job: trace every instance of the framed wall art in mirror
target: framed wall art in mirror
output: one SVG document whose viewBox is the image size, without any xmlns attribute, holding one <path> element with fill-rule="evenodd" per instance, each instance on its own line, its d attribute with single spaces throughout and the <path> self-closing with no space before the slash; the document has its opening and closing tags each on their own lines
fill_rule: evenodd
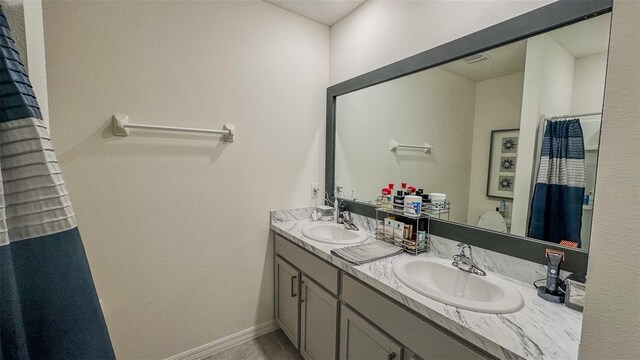
<svg viewBox="0 0 640 360">
<path fill-rule="evenodd" d="M 519 129 L 510 129 L 506 130 L 495 130 L 491 131 L 491 135 L 488 178 L 487 179 L 487 196 L 508 199 L 513 199 L 517 161 L 517 149 Z"/>
</svg>

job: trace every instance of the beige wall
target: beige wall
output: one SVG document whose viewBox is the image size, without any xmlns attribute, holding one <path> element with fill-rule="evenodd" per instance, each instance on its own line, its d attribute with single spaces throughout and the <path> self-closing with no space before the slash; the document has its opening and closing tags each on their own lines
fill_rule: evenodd
<svg viewBox="0 0 640 360">
<path fill-rule="evenodd" d="M 53 138 L 75 211 L 118 359 L 156 359 L 173 355 L 273 319 L 272 254 L 269 238 L 269 209 L 310 205 L 310 183 L 323 180 L 325 95 L 329 74 L 329 28 L 261 1 L 197 2 L 52 2 L 44 3 L 44 24 Z M 128 113 L 132 122 L 220 129 L 223 123 L 234 123 L 238 134 L 234 144 L 221 144 L 216 136 L 158 133 L 136 130 L 127 138 L 112 137 L 111 114 Z"/>
<path fill-rule="evenodd" d="M 500 199 L 486 197 L 491 138 L 491 130 L 516 129 L 520 127 L 520 120 L 523 86 L 523 72 L 511 74 L 477 82 L 476 87 L 472 150 L 470 179 L 469 186 L 468 220 L 464 222 L 475 226 L 484 212 L 495 209 L 500 203 Z M 509 209 L 512 202 L 507 199 Z"/>
<path fill-rule="evenodd" d="M 611 40 L 604 103 L 603 121 L 596 187 L 597 199 L 595 203 L 589 263 L 589 274 L 580 353 L 580 359 L 640 359 L 640 271 L 637 266 L 640 252 L 640 65 L 640 1 L 614 0 Z"/>
<path fill-rule="evenodd" d="M 405 0 L 390 1 L 382 0 L 369 0 L 331 27 L 331 83 L 334 84 L 426 50 L 532 10 L 552 2 L 548 0 L 521 0 L 517 1 L 505 0 L 462 0 L 458 1 L 440 0 L 417 1 Z"/>
<path fill-rule="evenodd" d="M 474 81 L 441 69 L 432 69 L 338 97 L 336 109 L 337 126 L 336 135 L 336 181 L 344 185 L 343 196 L 350 197 L 353 188 L 355 198 L 364 201 L 371 201 L 381 194 L 381 189 L 391 182 L 399 189 L 401 182 L 432 192 L 446 193 L 448 199 L 453 204 L 450 216 L 451 220 L 465 222 L 467 217 L 467 206 L 469 199 L 469 176 L 471 165 L 471 149 L 466 145 L 472 142 L 475 92 L 476 85 Z M 427 153 L 417 150 L 388 151 L 390 138 L 404 144 L 421 144 L 428 143 L 435 148 Z"/>
<path fill-rule="evenodd" d="M 607 59 L 607 53 L 604 52 L 581 57 L 575 59 L 573 92 L 572 90 L 571 113 L 585 113 L 598 112 L 602 111 L 603 105 L 603 95 L 605 86 L 605 82 Z"/>
<path fill-rule="evenodd" d="M 605 96 L 605 103 L 597 186 L 598 199 L 595 203 L 589 265 L 589 284 L 583 326 L 583 334 L 580 357 L 586 359 L 637 359 L 640 355 L 640 278 L 637 264 L 640 257 L 640 145 L 640 26 L 640 3 L 635 0 L 615 0 L 611 41 Z M 335 83 L 366 72 L 524 12 L 545 4 L 538 2 L 503 2 L 495 3 L 462 1 L 445 3 L 441 2 L 403 3 L 394 8 L 390 3 L 369 1 L 332 28 L 331 81 Z M 481 15 L 476 19 L 467 19 L 476 10 L 474 6 L 483 7 Z M 450 21 L 452 13 L 456 13 L 456 21 Z"/>
</svg>

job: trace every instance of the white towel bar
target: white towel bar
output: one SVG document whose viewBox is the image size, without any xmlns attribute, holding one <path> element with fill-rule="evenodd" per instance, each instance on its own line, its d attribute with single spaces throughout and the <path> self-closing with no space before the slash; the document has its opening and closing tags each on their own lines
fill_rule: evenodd
<svg viewBox="0 0 640 360">
<path fill-rule="evenodd" d="M 223 142 L 234 142 L 235 130 L 233 124 L 224 124 L 223 129 L 222 130 L 194 128 L 179 127 L 129 123 L 129 119 L 128 115 L 120 114 L 115 114 L 113 117 L 113 132 L 115 136 L 129 136 L 129 128 L 157 130 L 168 131 L 186 132 L 197 133 L 216 134 L 223 135 Z"/>
<path fill-rule="evenodd" d="M 391 139 L 389 143 L 389 150 L 391 151 L 395 151 L 399 148 L 421 149 L 423 149 L 425 153 L 433 149 L 433 146 L 429 145 L 428 143 L 424 143 L 424 145 L 419 145 L 401 144 L 397 142 L 393 139 Z"/>
</svg>

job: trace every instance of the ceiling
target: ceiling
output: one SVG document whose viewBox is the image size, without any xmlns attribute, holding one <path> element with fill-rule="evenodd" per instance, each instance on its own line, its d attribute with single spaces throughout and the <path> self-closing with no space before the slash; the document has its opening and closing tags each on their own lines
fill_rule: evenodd
<svg viewBox="0 0 640 360">
<path fill-rule="evenodd" d="M 471 64 L 467 63 L 464 59 L 452 62 L 441 66 L 440 68 L 450 72 L 475 81 L 481 81 L 522 71 L 524 72 L 526 55 L 526 41 L 521 41 L 484 52 L 490 58 Z"/>
<path fill-rule="evenodd" d="M 570 53 L 573 57 L 578 58 L 608 51 L 611 13 L 564 27 L 549 33 L 550 36 Z"/>
<path fill-rule="evenodd" d="M 263 0 L 266 2 L 287 10 L 328 26 L 332 26 L 367 0 Z"/>
<path fill-rule="evenodd" d="M 518 42 L 484 52 L 490 58 L 471 64 L 467 63 L 463 59 L 440 66 L 442 69 L 475 81 L 480 81 L 518 72 L 523 71 L 525 66 L 526 52 L 526 40 Z M 610 21 L 611 17 L 609 13 L 598 17 L 570 25 L 547 33 L 554 40 L 575 58 L 583 57 L 608 51 Z"/>
</svg>

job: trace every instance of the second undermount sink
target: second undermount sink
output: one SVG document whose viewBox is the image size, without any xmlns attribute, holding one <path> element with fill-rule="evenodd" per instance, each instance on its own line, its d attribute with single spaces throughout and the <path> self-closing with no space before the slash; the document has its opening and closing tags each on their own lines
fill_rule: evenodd
<svg viewBox="0 0 640 360">
<path fill-rule="evenodd" d="M 305 225 L 302 229 L 303 235 L 313 240 L 326 243 L 333 244 L 348 245 L 362 243 L 368 238 L 365 232 L 360 230 L 352 230 L 346 229 L 344 225 L 333 222 L 315 222 Z"/>
<path fill-rule="evenodd" d="M 516 312 L 522 308 L 523 302 L 521 294 L 512 284 L 492 274 L 482 276 L 461 270 L 453 266 L 451 260 L 440 259 L 433 257 L 412 257 L 399 260 L 393 266 L 393 271 L 396 277 L 409 288 L 437 301 L 460 308 L 484 313 L 501 314 Z"/>
</svg>

